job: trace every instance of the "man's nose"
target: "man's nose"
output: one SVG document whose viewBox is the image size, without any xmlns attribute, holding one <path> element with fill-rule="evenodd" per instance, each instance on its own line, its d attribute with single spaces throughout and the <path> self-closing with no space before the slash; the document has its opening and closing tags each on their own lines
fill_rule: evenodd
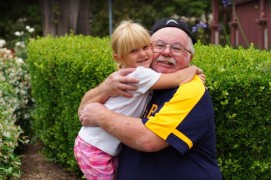
<svg viewBox="0 0 271 180">
<path fill-rule="evenodd" d="M 167 55 L 167 56 L 171 55 L 171 47 L 168 45 L 167 44 L 163 52 L 163 55 Z"/>
</svg>

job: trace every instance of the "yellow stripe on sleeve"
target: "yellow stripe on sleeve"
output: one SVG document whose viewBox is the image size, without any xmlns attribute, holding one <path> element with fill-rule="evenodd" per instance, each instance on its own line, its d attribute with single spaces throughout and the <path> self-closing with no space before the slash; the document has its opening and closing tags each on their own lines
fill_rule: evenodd
<svg viewBox="0 0 271 180">
<path fill-rule="evenodd" d="M 172 133 L 180 139 L 181 139 L 188 145 L 189 149 L 192 148 L 193 144 L 193 142 L 186 136 L 182 133 L 176 129 L 172 132 Z"/>
<path fill-rule="evenodd" d="M 189 138 L 188 138 L 180 132 L 176 132 L 177 127 L 185 118 L 202 97 L 205 91 L 205 88 L 198 76 L 195 76 L 193 80 L 180 86 L 179 88 L 170 101 L 165 103 L 161 110 L 153 116 L 149 117 L 149 119 L 146 123 L 145 126 L 157 135 L 163 139 L 166 140 L 169 135 L 174 132 L 177 137 L 179 137 L 186 142 L 189 147 L 193 145 Z"/>
</svg>

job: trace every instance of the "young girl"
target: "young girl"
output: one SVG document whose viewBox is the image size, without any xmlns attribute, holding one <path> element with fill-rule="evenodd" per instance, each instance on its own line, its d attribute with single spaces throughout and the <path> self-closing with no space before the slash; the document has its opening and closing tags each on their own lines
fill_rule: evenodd
<svg viewBox="0 0 271 180">
<path fill-rule="evenodd" d="M 197 72 L 198 68 L 195 66 L 191 66 L 182 70 L 172 73 L 164 74 L 158 73 L 149 68 L 152 62 L 153 54 L 150 42 L 150 36 L 147 30 L 139 24 L 131 21 L 123 21 L 115 30 L 112 36 L 112 47 L 114 60 L 118 63 L 119 68 L 136 68 L 136 70 L 127 76 L 132 76 L 139 80 L 138 90 L 133 93 L 133 98 L 128 98 L 120 96 L 116 97 L 112 97 L 107 100 L 105 104 L 107 108 L 126 115 L 137 117 L 139 117 L 143 111 L 148 99 L 150 96 L 149 90 L 156 89 L 166 89 L 175 87 L 192 79 Z M 120 141 L 106 132 L 106 131 L 99 127 L 82 127 L 75 141 L 74 152 L 77 161 L 81 170 L 87 179 L 97 179 L 110 180 L 115 179 L 115 177 L 118 161 L 117 156 L 121 148 Z"/>
</svg>

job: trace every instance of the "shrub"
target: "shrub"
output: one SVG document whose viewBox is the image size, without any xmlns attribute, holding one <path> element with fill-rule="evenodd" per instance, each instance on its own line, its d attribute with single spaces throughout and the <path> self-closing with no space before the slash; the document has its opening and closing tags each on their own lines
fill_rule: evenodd
<svg viewBox="0 0 271 180">
<path fill-rule="evenodd" d="M 20 167 L 21 165 L 19 156 L 15 152 L 15 150 L 18 146 L 18 142 L 23 144 L 27 143 L 27 139 L 23 136 L 23 132 L 20 126 L 16 125 L 21 121 L 25 120 L 30 114 L 25 111 L 30 97 L 27 93 L 30 87 L 25 84 L 29 84 L 29 77 L 26 71 L 24 62 L 20 59 L 17 58 L 12 55 L 11 51 L 4 48 L 0 48 L 0 105 L 1 103 L 0 110 L 0 176 L 4 178 L 19 178 L 20 174 Z"/>
<path fill-rule="evenodd" d="M 88 36 L 81 36 L 67 35 L 63 37 L 55 38 L 50 36 L 38 39 L 29 44 L 28 62 L 30 70 L 31 78 L 32 94 L 35 100 L 36 108 L 33 114 L 33 127 L 35 134 L 39 136 L 44 145 L 43 151 L 49 160 L 56 162 L 71 170 L 76 170 L 78 167 L 73 154 L 73 147 L 76 136 L 81 126 L 77 114 L 80 101 L 85 92 L 99 84 L 110 72 L 114 71 L 115 66 L 111 57 L 111 53 L 108 38 L 95 38 Z"/>
<path fill-rule="evenodd" d="M 225 179 L 269 179 L 271 172 L 271 148 L 270 144 L 271 138 L 269 135 L 271 131 L 270 127 L 271 123 L 271 114 L 270 110 L 271 104 L 271 52 L 263 50 L 256 49 L 251 45 L 249 49 L 244 49 L 240 46 L 237 50 L 229 47 L 213 46 L 215 45 L 204 46 L 197 43 L 196 48 L 197 54 L 193 62 L 203 68 L 207 76 L 206 84 L 211 94 L 215 110 L 216 129 L 217 139 L 217 152 L 222 173 Z"/>
</svg>

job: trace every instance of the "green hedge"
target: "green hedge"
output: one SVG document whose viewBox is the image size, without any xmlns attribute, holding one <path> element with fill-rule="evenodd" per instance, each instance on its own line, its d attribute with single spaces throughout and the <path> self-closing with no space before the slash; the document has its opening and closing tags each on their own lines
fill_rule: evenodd
<svg viewBox="0 0 271 180">
<path fill-rule="evenodd" d="M 217 147 L 219 162 L 223 175 L 225 179 L 267 179 L 271 178 L 271 132 L 271 108 L 271 52 L 258 50 L 252 46 L 248 49 L 238 48 L 240 49 L 233 49 L 229 47 L 213 46 L 215 45 L 204 46 L 197 43 L 196 50 L 197 54 L 194 61 L 197 65 L 203 68 L 207 76 L 207 86 L 211 94 L 215 110 L 216 129 L 217 139 Z"/>
<path fill-rule="evenodd" d="M 48 158 L 53 161 L 63 165 L 68 169 L 73 171 L 77 169 L 77 165 L 74 158 L 73 151 L 73 145 L 77 134 L 81 126 L 78 119 L 77 112 L 80 101 L 86 91 L 96 86 L 107 76 L 114 71 L 114 64 L 112 63 L 110 46 L 108 37 L 101 39 L 97 38 L 80 36 L 67 35 L 64 37 L 55 38 L 48 36 L 49 37 L 39 39 L 30 43 L 28 51 L 28 62 L 30 70 L 31 79 L 32 93 L 36 103 L 36 108 L 33 114 L 33 128 L 35 132 L 40 138 L 44 144 L 44 151 Z"/>
<path fill-rule="evenodd" d="M 251 47 L 247 49 L 233 49 L 229 47 L 213 46 L 214 45 L 204 46 L 199 43 L 195 45 L 196 53 L 193 63 L 204 69 L 207 78 L 206 85 L 209 89 L 214 103 L 216 123 L 218 159 L 224 179 L 247 179 L 270 178 L 271 156 L 270 136 L 271 78 L 271 55 L 269 51 L 261 51 Z M 108 38 L 101 39 L 90 37 L 68 35 L 64 37 L 56 38 L 48 37 L 42 38 L 30 43 L 28 54 L 33 94 L 37 107 L 33 114 L 34 120 L 33 127 L 44 143 L 44 149 L 48 157 L 74 171 L 77 167 L 73 155 L 73 143 L 80 127 L 77 115 L 77 111 L 81 98 L 86 91 L 100 83 L 104 78 L 114 70 L 114 64 L 111 57 L 111 52 Z"/>
</svg>

